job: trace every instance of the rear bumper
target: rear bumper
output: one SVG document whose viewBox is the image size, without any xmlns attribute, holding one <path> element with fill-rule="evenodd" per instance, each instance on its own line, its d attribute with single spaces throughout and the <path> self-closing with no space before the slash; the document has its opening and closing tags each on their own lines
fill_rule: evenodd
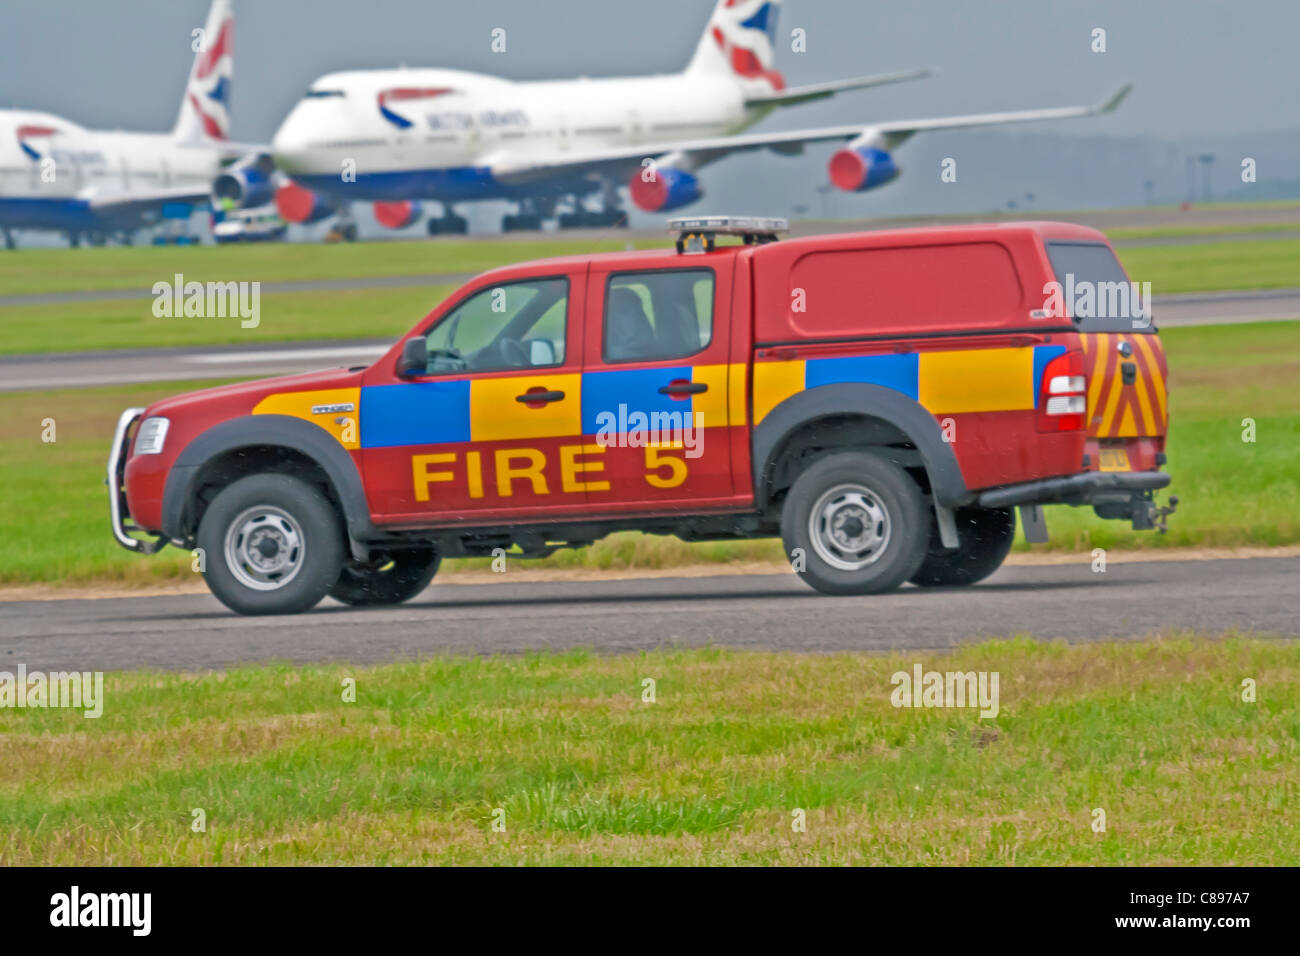
<svg viewBox="0 0 1300 956">
<path fill-rule="evenodd" d="M 991 508 L 1059 503 L 1072 505 L 1097 504 L 1130 499 L 1134 494 L 1141 495 L 1170 485 L 1171 477 L 1168 473 L 1157 471 L 1131 472 L 1107 472 L 1091 471 L 1068 476 L 1045 479 L 987 490 L 979 494 L 977 501 L 980 507 Z"/>
</svg>

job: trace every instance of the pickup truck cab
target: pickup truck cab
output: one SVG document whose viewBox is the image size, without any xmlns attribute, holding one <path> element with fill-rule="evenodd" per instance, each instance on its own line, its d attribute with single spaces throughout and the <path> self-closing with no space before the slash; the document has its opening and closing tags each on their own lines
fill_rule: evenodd
<svg viewBox="0 0 1300 956">
<path fill-rule="evenodd" d="M 222 603 L 244 614 L 308 610 L 327 594 L 350 605 L 392 605 L 426 587 L 443 558 L 501 553 L 536 558 L 628 528 L 694 540 L 781 536 L 794 569 L 813 587 L 828 594 L 874 594 L 910 581 L 923 586 L 972 584 L 998 569 L 1011 545 L 1019 505 L 1029 540 L 1043 540 L 1042 504 L 1092 505 L 1100 515 L 1152 529 L 1172 508 L 1157 508 L 1152 495 L 1171 480 L 1162 469 L 1168 418 L 1165 356 L 1146 310 L 1096 308 L 1131 287 L 1103 234 L 1077 225 L 1036 222 L 842 234 L 777 241 L 782 221 L 717 217 L 675 221 L 676 248 L 547 259 L 493 270 L 467 283 L 371 365 L 256 381 L 193 392 L 122 413 L 107 470 L 114 535 L 127 548 L 150 554 L 166 544 L 203 549 L 206 581 Z"/>
</svg>

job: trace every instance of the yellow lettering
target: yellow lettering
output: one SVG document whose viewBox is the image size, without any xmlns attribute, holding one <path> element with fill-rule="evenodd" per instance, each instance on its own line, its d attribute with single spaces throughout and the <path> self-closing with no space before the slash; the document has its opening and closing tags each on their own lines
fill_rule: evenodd
<svg viewBox="0 0 1300 956">
<path fill-rule="evenodd" d="M 587 472 L 603 472 L 605 463 L 601 461 L 576 461 L 578 455 L 586 455 L 603 454 L 604 447 L 597 444 L 587 445 L 566 445 L 560 447 L 562 488 L 563 492 L 605 491 L 610 490 L 610 483 L 606 480 L 589 481 L 579 480 L 576 475 Z"/>
<path fill-rule="evenodd" d="M 427 466 L 441 464 L 452 464 L 456 458 L 455 453 L 441 453 L 429 455 L 418 455 L 412 456 L 412 468 L 415 497 L 417 501 L 424 502 L 429 500 L 429 484 L 436 482 L 449 482 L 453 480 L 453 473 L 449 471 L 441 471 L 429 472 Z"/>
<path fill-rule="evenodd" d="M 481 461 L 481 453 L 477 451 L 469 451 L 466 455 L 468 489 L 470 498 L 482 498 L 484 494 Z"/>
<path fill-rule="evenodd" d="M 549 492 L 543 471 L 545 459 L 541 451 L 535 449 L 520 448 L 516 449 L 498 449 L 495 453 L 495 466 L 498 495 L 502 497 L 512 496 L 512 483 L 515 478 L 525 478 L 531 482 L 533 493 L 537 495 L 545 495 Z M 516 459 L 526 459 L 528 464 L 521 467 L 513 467 L 510 462 Z"/>
<path fill-rule="evenodd" d="M 683 460 L 663 453 L 658 447 L 648 446 L 645 450 L 645 465 L 648 472 L 664 468 L 669 470 L 668 476 L 647 473 L 644 477 L 648 484 L 654 487 L 664 489 L 678 487 L 687 479 L 687 466 Z"/>
</svg>

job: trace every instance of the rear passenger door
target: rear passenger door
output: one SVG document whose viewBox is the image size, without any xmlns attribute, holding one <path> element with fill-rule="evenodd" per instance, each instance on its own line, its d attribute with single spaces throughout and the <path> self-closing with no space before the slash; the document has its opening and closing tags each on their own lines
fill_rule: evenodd
<svg viewBox="0 0 1300 956">
<path fill-rule="evenodd" d="M 587 485 L 588 503 L 595 514 L 697 510 L 734 504 L 728 398 L 731 371 L 728 364 L 733 258 L 720 256 L 683 269 L 620 269 L 611 264 L 593 265 L 589 276 L 582 384 L 582 424 L 584 440 L 601 449 L 606 481 Z"/>
</svg>

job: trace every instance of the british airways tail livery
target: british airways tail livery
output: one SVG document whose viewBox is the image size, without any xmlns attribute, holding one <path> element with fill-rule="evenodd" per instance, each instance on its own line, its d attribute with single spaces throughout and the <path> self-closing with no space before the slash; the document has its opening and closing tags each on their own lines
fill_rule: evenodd
<svg viewBox="0 0 1300 956">
<path fill-rule="evenodd" d="M 913 134 L 924 130 L 1088 116 L 1116 108 L 1128 86 L 1100 105 L 972 115 L 912 121 L 863 123 L 791 132 L 745 133 L 746 129 L 776 109 L 827 97 L 842 91 L 899 82 L 931 74 L 924 69 L 790 87 L 776 67 L 778 0 L 718 0 L 688 66 L 679 74 L 640 77 L 521 82 L 475 73 L 441 69 L 368 70 L 329 74 L 316 80 L 277 131 L 271 149 L 277 168 L 293 178 L 275 192 L 281 215 L 293 222 L 313 222 L 347 210 L 352 200 L 373 202 L 376 219 L 385 226 L 403 228 L 421 217 L 421 200 L 441 202 L 443 215 L 428 220 L 429 233 L 466 231 L 466 220 L 454 212 L 454 204 L 489 199 L 517 201 L 520 213 L 504 217 L 503 228 L 536 228 L 563 206 L 559 227 L 625 224 L 620 188 L 640 210 L 659 212 L 682 208 L 703 196 L 698 170 L 734 152 L 761 149 L 797 154 L 808 142 L 842 142 L 828 169 L 832 183 L 841 190 L 862 191 L 882 185 L 900 175 L 893 151 Z"/>
<path fill-rule="evenodd" d="M 127 240 L 134 229 L 157 222 L 165 205 L 206 205 L 224 158 L 234 154 L 230 143 L 230 92 L 233 69 L 234 18 L 230 0 L 213 0 L 203 32 L 194 36 L 196 54 L 175 126 L 170 133 L 136 133 L 87 129 L 64 118 L 38 111 L 0 110 L 0 229 L 9 248 L 15 246 L 14 229 L 48 230 L 65 233 L 74 246 L 84 238 L 99 244 L 113 234 Z"/>
</svg>

